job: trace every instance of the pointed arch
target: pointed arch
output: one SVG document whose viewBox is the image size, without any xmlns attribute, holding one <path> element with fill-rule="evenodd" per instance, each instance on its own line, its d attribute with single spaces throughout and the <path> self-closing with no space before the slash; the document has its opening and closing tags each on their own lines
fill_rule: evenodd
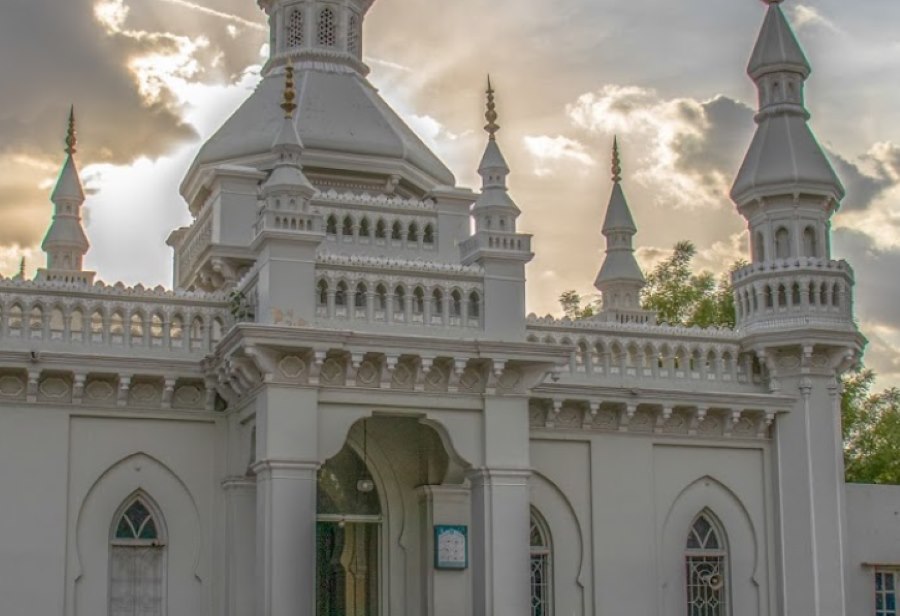
<svg viewBox="0 0 900 616">
<path fill-rule="evenodd" d="M 554 604 L 553 597 L 553 546 L 548 525 L 536 508 L 532 506 L 530 512 L 529 550 L 530 554 L 530 604 L 532 616 L 552 616 Z"/>
<path fill-rule="evenodd" d="M 766 541 L 757 529 L 765 529 L 764 513 L 756 509 L 750 511 L 737 493 L 714 477 L 706 475 L 691 482 L 675 494 L 667 513 L 661 520 L 661 573 L 660 600 L 665 616 L 682 616 L 692 596 L 702 608 L 689 613 L 705 616 L 730 616 L 729 606 L 741 606 L 741 612 L 767 614 L 766 605 L 768 575 L 765 557 Z M 719 608 L 703 602 L 711 590 L 709 577 L 715 566 L 719 566 L 727 594 Z M 688 566 L 696 564 L 693 581 Z M 711 559 L 721 557 L 720 561 L 709 560 L 710 566 L 704 564 L 703 558 Z M 701 518 L 707 525 L 695 528 Z M 691 583 L 698 594 L 692 595 Z M 715 543 L 709 541 L 714 535 Z M 689 561 L 695 555 L 697 560 Z"/>
<path fill-rule="evenodd" d="M 685 591 L 688 614 L 700 616 L 726 616 L 730 613 L 729 598 L 730 585 L 728 559 L 727 537 L 721 524 L 712 512 L 706 508 L 695 516 L 688 530 L 685 548 Z"/>
</svg>

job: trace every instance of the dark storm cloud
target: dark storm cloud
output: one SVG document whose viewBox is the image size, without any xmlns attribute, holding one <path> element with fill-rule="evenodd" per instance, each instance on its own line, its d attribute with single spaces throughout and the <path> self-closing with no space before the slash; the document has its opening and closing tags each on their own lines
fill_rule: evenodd
<svg viewBox="0 0 900 616">
<path fill-rule="evenodd" d="M 677 107 L 683 109 L 682 118 L 695 131 L 683 132 L 674 139 L 675 169 L 679 172 L 693 175 L 703 187 L 711 191 L 722 191 L 721 178 L 731 178 L 742 163 L 742 156 L 752 137 L 755 126 L 753 122 L 754 111 L 742 103 L 724 96 L 718 96 L 711 100 L 703 102 L 700 106 L 683 103 Z M 724 199 L 728 195 L 720 193 Z"/>
</svg>

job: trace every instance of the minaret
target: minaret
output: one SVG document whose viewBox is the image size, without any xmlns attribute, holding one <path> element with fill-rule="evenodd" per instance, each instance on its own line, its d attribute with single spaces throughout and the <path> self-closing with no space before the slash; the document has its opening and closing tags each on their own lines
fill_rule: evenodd
<svg viewBox="0 0 900 616">
<path fill-rule="evenodd" d="M 67 156 L 51 198 L 54 205 L 54 215 L 49 229 L 42 244 L 42 248 L 46 255 L 47 266 L 38 270 L 37 280 L 82 284 L 88 285 L 92 284 L 95 273 L 83 270 L 83 259 L 90 246 L 81 222 L 81 207 L 86 200 L 74 158 L 77 146 L 74 107 L 71 107 L 69 117 L 65 151 Z"/>
<path fill-rule="evenodd" d="M 288 66 L 285 72 L 285 86 L 281 107 L 284 112 L 282 127 L 272 146 L 272 151 L 277 157 L 274 167 L 260 189 L 260 207 L 255 228 L 255 239 L 250 247 L 259 254 L 256 296 L 256 321 L 266 323 L 300 324 L 311 322 L 315 315 L 315 272 L 316 250 L 325 236 L 322 216 L 310 206 L 310 200 L 317 191 L 305 175 L 300 160 L 304 148 L 295 127 L 293 115 L 296 110 L 293 67 Z"/>
<path fill-rule="evenodd" d="M 812 70 L 777 0 L 768 0 L 767 14 L 747 71 L 759 89 L 758 128 L 731 193 L 739 211 L 748 220 L 753 262 L 733 275 L 738 332 L 742 334 L 742 347 L 756 359 L 763 378 L 772 392 L 796 398 L 791 412 L 778 417 L 773 432 L 773 467 L 777 521 L 775 562 L 781 563 L 781 595 L 777 613 L 817 616 L 842 616 L 847 613 L 844 578 L 846 564 L 844 487 L 840 421 L 840 374 L 857 361 L 866 342 L 855 326 L 852 303 L 853 273 L 847 262 L 830 259 L 830 220 L 844 195 L 843 188 L 807 123 L 810 116 L 804 105 L 804 85 Z"/>
<path fill-rule="evenodd" d="M 489 137 L 485 152 L 478 170 L 483 182 L 481 193 L 472 208 L 476 233 L 460 244 L 461 258 L 465 265 L 478 264 L 485 268 L 485 292 L 482 324 L 487 336 L 496 339 L 518 340 L 525 336 L 525 266 L 534 256 L 531 250 L 531 235 L 517 233 L 517 220 L 521 212 L 509 194 L 506 181 L 510 171 L 500 149 L 496 136 L 499 129 L 494 90 L 489 77 L 487 92 L 486 131 Z"/>
<path fill-rule="evenodd" d="M 606 257 L 595 281 L 595 287 L 602 293 L 602 311 L 600 317 L 608 320 L 645 323 L 653 319 L 651 313 L 641 310 L 640 295 L 645 283 L 645 278 L 634 256 L 633 239 L 637 229 L 621 185 L 622 175 L 621 163 L 617 138 L 614 137 L 612 159 L 612 175 L 613 187 L 602 231 L 607 243 Z"/>
</svg>

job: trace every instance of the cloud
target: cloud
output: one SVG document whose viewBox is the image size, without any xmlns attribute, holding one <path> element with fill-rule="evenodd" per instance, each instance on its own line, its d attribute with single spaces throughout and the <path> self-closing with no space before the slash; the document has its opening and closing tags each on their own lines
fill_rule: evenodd
<svg viewBox="0 0 900 616">
<path fill-rule="evenodd" d="M 840 31 L 836 25 L 831 20 L 827 18 L 817 9 L 811 6 L 803 4 L 795 4 L 789 8 L 791 18 L 796 29 L 801 30 L 813 27 L 819 27 L 836 33 Z"/>
<path fill-rule="evenodd" d="M 590 133 L 620 134 L 625 136 L 624 148 L 640 148 L 640 168 L 634 177 L 654 191 L 658 203 L 686 210 L 723 208 L 728 204 L 727 195 L 731 179 L 740 162 L 740 154 L 749 142 L 753 128 L 753 110 L 730 98 L 719 96 L 704 101 L 686 97 L 666 99 L 653 90 L 632 85 L 607 85 L 594 92 L 585 93 L 565 109 L 574 126 Z"/>
<path fill-rule="evenodd" d="M 561 135 L 553 137 L 543 135 L 541 136 L 523 136 L 523 142 L 526 149 L 535 160 L 535 173 L 540 176 L 548 175 L 558 170 L 564 166 L 572 168 L 566 164 L 575 163 L 583 167 L 592 167 L 596 165 L 594 158 L 589 154 L 585 145 L 577 141 Z"/>
</svg>

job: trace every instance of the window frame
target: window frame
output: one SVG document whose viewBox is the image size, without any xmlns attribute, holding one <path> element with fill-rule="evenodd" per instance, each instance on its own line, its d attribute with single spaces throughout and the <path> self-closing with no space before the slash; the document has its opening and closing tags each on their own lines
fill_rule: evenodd
<svg viewBox="0 0 900 616">
<path fill-rule="evenodd" d="M 546 521 L 536 508 L 531 507 L 530 516 L 529 543 L 529 572 L 530 576 L 529 589 L 530 616 L 553 616 L 554 610 L 554 582 L 553 549 L 552 537 Z M 536 559 L 543 561 L 542 570 L 544 581 L 540 585 L 546 593 L 543 606 L 535 605 L 535 588 L 534 565 Z M 533 545 L 531 538 L 536 530 L 540 536 L 544 545 Z M 543 610 L 539 611 L 542 606 Z"/>
</svg>

